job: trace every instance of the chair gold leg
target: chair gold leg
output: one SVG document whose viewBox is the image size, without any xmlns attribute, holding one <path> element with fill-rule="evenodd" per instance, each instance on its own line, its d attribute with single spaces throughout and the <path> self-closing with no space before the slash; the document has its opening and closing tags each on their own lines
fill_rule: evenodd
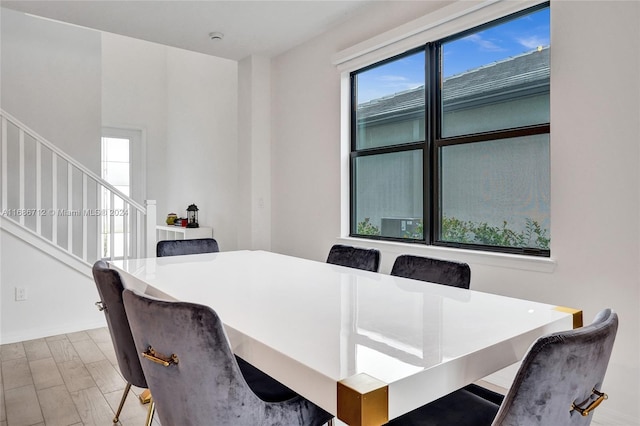
<svg viewBox="0 0 640 426">
<path fill-rule="evenodd" d="M 119 407 L 114 418 L 113 419 L 113 423 L 118 423 L 120 414 L 124 405 L 126 399 L 128 395 L 129 391 L 131 387 L 131 383 L 127 383 L 126 388 L 125 386 L 124 392 L 121 399 Z"/>
<path fill-rule="evenodd" d="M 151 400 L 151 393 L 149 389 L 145 389 L 139 396 L 140 401 L 142 404 L 146 404 L 150 402 Z"/>
<path fill-rule="evenodd" d="M 155 411 L 155 403 L 152 398 L 149 403 L 149 407 L 146 421 L 145 426 L 151 426 L 151 425 Z"/>
</svg>

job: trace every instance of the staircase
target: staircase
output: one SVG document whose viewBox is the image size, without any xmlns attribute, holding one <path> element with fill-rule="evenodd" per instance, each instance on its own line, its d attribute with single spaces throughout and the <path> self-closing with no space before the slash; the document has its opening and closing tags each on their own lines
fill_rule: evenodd
<svg viewBox="0 0 640 426">
<path fill-rule="evenodd" d="M 155 255 L 155 200 L 147 200 L 144 206 L 130 198 L 62 151 L 5 111 L 0 110 L 1 130 L 0 173 L 1 178 L 0 227 L 26 240 L 46 251 L 66 254 L 77 264 L 90 266 L 98 259 L 118 259 L 141 258 Z"/>
</svg>

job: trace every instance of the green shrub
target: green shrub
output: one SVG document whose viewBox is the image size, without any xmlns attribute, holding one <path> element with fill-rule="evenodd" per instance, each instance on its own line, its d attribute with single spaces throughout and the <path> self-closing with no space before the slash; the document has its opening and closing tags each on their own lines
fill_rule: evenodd
<svg viewBox="0 0 640 426">
<path fill-rule="evenodd" d="M 380 231 L 378 227 L 370 223 L 370 218 L 366 218 L 362 221 L 357 223 L 357 235 L 371 235 L 376 236 L 380 235 Z"/>
<path fill-rule="evenodd" d="M 542 228 L 538 222 L 529 218 L 525 218 L 525 227 L 523 231 L 517 232 L 509 228 L 507 221 L 503 221 L 502 226 L 492 226 L 485 222 L 464 221 L 456 218 L 443 216 L 441 226 L 441 240 L 447 242 L 489 245 L 494 246 L 549 249 L 550 239 L 547 229 Z M 357 235 L 371 235 L 380 236 L 380 229 L 371 223 L 370 218 L 366 218 L 357 224 Z M 404 238 L 415 239 L 424 239 L 423 223 L 421 220 L 414 231 L 405 233 Z"/>
<path fill-rule="evenodd" d="M 510 247 L 549 249 L 550 240 L 547 229 L 543 229 L 538 222 L 529 218 L 525 218 L 525 228 L 522 232 L 517 232 L 509 228 L 507 222 L 504 220 L 502 226 L 492 226 L 483 221 L 479 223 L 468 221 L 462 221 L 456 218 L 443 217 L 442 222 L 441 239 L 444 241 Z"/>
</svg>

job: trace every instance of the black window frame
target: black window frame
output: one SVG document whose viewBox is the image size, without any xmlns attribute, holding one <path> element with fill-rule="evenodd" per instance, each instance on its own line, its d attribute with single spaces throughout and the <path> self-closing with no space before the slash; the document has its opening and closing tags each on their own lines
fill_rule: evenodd
<svg viewBox="0 0 640 426">
<path fill-rule="evenodd" d="M 420 46 L 357 70 L 350 73 L 350 162 L 349 166 L 350 182 L 350 213 L 349 236 L 359 238 L 485 251 L 527 255 L 542 257 L 550 257 L 550 249 L 544 249 L 525 247 L 513 247 L 443 241 L 436 239 L 440 234 L 440 221 L 436 219 L 441 215 L 439 198 L 440 194 L 440 168 L 438 151 L 443 147 L 454 145 L 511 139 L 520 137 L 546 134 L 550 135 L 550 122 L 532 125 L 509 128 L 492 131 L 442 137 L 442 119 L 443 115 L 441 77 L 441 48 L 443 44 L 520 17 L 550 7 L 550 2 L 545 2 L 455 34 Z M 370 148 L 357 149 L 357 75 L 371 69 L 416 53 L 423 50 L 425 54 L 424 115 L 425 140 Z M 355 198 L 356 190 L 355 162 L 357 158 L 373 155 L 384 154 L 422 150 L 423 168 L 423 239 L 401 238 L 378 235 L 365 235 L 355 233 L 357 225 Z"/>
</svg>

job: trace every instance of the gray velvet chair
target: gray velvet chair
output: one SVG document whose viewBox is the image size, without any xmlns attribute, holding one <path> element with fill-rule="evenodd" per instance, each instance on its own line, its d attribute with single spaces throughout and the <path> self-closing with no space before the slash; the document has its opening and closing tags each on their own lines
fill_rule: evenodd
<svg viewBox="0 0 640 426">
<path fill-rule="evenodd" d="M 380 252 L 375 249 L 368 249 L 337 244 L 331 247 L 328 257 L 326 262 L 332 264 L 375 272 L 378 272 L 380 260 Z"/>
<path fill-rule="evenodd" d="M 136 346 L 139 353 L 155 351 L 157 359 L 167 359 L 166 366 L 148 359 L 142 359 L 143 369 L 156 403 L 159 418 L 163 426 L 244 425 L 321 425 L 331 420 L 333 416 L 248 364 L 244 363 L 263 375 L 262 388 L 252 387 L 251 381 L 246 379 L 241 366 L 232 352 L 220 318 L 212 309 L 198 304 L 157 300 L 126 289 L 123 296 Z M 265 376 L 272 386 L 265 386 Z"/>
<path fill-rule="evenodd" d="M 141 366 L 130 329 L 122 298 L 122 293 L 124 289 L 121 278 L 118 272 L 112 269 L 103 261 L 97 261 L 93 266 L 92 271 L 95 283 L 101 300 L 95 304 L 104 312 L 114 347 L 119 368 L 123 377 L 127 382 L 126 386 L 113 422 L 117 424 L 121 412 L 132 385 L 142 388 L 148 388 L 144 373 Z M 154 413 L 154 404 L 151 400 L 149 407 L 146 424 L 150 426 Z"/>
<path fill-rule="evenodd" d="M 409 255 L 400 255 L 396 259 L 392 268 L 391 275 L 462 288 L 469 289 L 471 273 L 469 265 L 465 263 L 424 257 Z"/>
<path fill-rule="evenodd" d="M 389 422 L 388 426 L 438 426 L 442 425 L 471 426 L 588 426 L 592 419 L 590 412 L 607 397 L 602 391 L 602 385 L 616 335 L 618 324 L 617 314 L 606 308 L 597 314 L 592 324 L 574 330 L 551 334 L 540 338 L 531 346 L 520 367 L 510 389 L 505 397 L 475 385 L 468 386 Z"/>
<path fill-rule="evenodd" d="M 214 253 L 219 252 L 219 247 L 217 241 L 212 238 L 203 238 L 199 239 L 169 240 L 157 241 L 156 252 L 157 257 L 185 255 L 208 253 Z"/>
</svg>

